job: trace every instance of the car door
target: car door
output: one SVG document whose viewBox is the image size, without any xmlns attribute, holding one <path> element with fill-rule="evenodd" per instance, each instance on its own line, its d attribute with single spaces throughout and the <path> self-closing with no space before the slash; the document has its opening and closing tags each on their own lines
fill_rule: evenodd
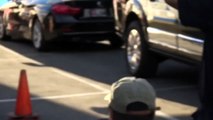
<svg viewBox="0 0 213 120">
<path fill-rule="evenodd" d="M 202 57 L 203 49 L 204 39 L 204 35 L 200 29 L 186 26 L 184 26 L 180 24 L 180 28 L 179 26 L 180 31 L 178 35 L 177 34 L 178 50 L 179 56 L 189 59 L 189 60 L 198 61 L 198 62 L 201 61 Z"/>
<path fill-rule="evenodd" d="M 149 44 L 150 42 L 153 47 L 151 48 L 155 48 L 164 51 L 166 51 L 166 53 L 175 54 L 177 54 L 178 50 L 177 41 L 177 35 L 179 31 L 178 28 L 179 27 L 178 22 L 179 22 L 178 18 L 178 14 L 177 10 L 173 8 L 166 4 L 164 0 L 146 0 L 147 5 L 143 5 L 144 7 L 145 12 L 147 16 L 148 26 L 147 30 L 149 34 Z"/>
<path fill-rule="evenodd" d="M 170 6 L 166 3 L 165 4 L 165 0 L 151 0 L 149 3 L 147 10 L 147 18 L 149 23 L 149 27 L 147 28 L 149 35 L 149 41 L 154 47 L 155 48 L 165 51 L 164 53 L 168 53 L 173 55 L 174 56 L 184 59 L 200 61 L 202 56 L 204 35 L 203 34 L 199 29 L 182 25 L 178 15 L 178 11 Z"/>
</svg>

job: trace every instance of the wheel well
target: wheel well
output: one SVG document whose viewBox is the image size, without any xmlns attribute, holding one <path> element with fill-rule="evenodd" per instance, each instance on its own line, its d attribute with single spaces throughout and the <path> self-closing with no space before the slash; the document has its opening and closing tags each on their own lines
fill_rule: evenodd
<svg viewBox="0 0 213 120">
<path fill-rule="evenodd" d="M 126 30 L 129 24 L 133 21 L 140 21 L 139 17 L 134 13 L 132 11 L 127 17 L 126 22 L 125 26 L 126 24 L 125 28 L 126 26 L 125 30 Z"/>
</svg>

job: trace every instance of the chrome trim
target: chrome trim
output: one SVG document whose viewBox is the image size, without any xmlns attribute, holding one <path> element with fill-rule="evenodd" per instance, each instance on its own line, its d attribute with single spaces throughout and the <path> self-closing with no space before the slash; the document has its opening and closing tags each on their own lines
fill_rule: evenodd
<svg viewBox="0 0 213 120">
<path fill-rule="evenodd" d="M 180 34 L 176 35 L 179 37 L 177 38 L 185 39 L 199 43 L 203 43 L 205 42 L 201 39 L 195 38 L 188 36 Z"/>
<path fill-rule="evenodd" d="M 172 23 L 170 22 L 174 23 L 177 23 L 179 21 L 176 19 L 170 18 L 166 18 L 162 17 L 154 16 L 154 20 L 158 20 L 168 22 Z"/>
<path fill-rule="evenodd" d="M 158 42 L 157 40 L 149 39 L 150 42 L 156 44 L 169 48 L 173 49 L 177 49 L 177 48 L 171 45 L 166 43 Z"/>
<path fill-rule="evenodd" d="M 173 33 L 161 30 L 161 29 L 154 28 L 152 27 L 148 27 L 147 30 L 149 34 L 164 35 L 169 36 L 175 40 L 172 41 L 176 42 L 177 35 Z M 148 42 L 149 41 L 151 43 L 155 44 L 168 48 L 175 50 L 177 50 L 177 46 L 173 45 L 175 44 L 170 44 L 167 42 L 161 42 L 163 41 L 156 38 L 154 40 L 153 38 L 149 38 Z"/>
<path fill-rule="evenodd" d="M 175 42 L 176 40 L 176 44 L 174 47 L 173 45 L 166 42 L 163 41 L 165 40 L 161 40 L 157 38 L 149 38 L 149 42 L 152 44 L 160 46 L 164 48 L 170 48 L 167 50 L 177 50 L 179 52 L 178 54 L 186 57 L 191 59 L 198 60 L 200 61 L 202 57 L 203 49 L 204 40 L 199 38 L 196 38 L 194 37 L 181 34 L 177 34 L 166 31 L 164 31 L 160 29 L 156 28 L 148 27 L 147 30 L 147 32 L 151 34 L 162 35 L 166 35 L 168 37 L 174 38 Z"/>
<path fill-rule="evenodd" d="M 157 34 L 161 33 L 171 36 L 176 36 L 176 34 L 169 32 L 163 31 L 163 30 L 151 27 L 149 27 L 148 26 L 147 31 L 153 33 L 157 33 Z"/>
<path fill-rule="evenodd" d="M 180 52 L 180 53 L 184 53 L 182 55 L 186 56 L 193 59 L 198 60 L 200 61 L 202 58 L 203 49 L 203 45 L 204 41 L 201 39 L 195 38 L 188 36 L 180 34 L 178 34 L 179 47 L 178 48 Z"/>
</svg>

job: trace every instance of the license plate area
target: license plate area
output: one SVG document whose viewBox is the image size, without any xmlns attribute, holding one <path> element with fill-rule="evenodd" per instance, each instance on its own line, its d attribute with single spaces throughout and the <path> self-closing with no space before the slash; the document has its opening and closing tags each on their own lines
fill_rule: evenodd
<svg viewBox="0 0 213 120">
<path fill-rule="evenodd" d="M 106 17 L 107 16 L 107 12 L 106 9 L 102 8 L 96 8 L 92 9 L 84 9 L 84 17 Z"/>
</svg>

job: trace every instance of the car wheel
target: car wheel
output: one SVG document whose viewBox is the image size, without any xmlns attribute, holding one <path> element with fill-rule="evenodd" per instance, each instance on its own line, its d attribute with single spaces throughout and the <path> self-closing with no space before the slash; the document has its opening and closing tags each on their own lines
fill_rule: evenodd
<svg viewBox="0 0 213 120">
<path fill-rule="evenodd" d="M 40 20 L 35 20 L 34 25 L 33 23 L 32 34 L 32 40 L 34 48 L 38 50 L 38 51 L 42 51 L 46 50 L 46 42 L 44 38 L 42 27 L 40 22 L 38 21 Z"/>
<path fill-rule="evenodd" d="M 118 37 L 120 36 L 113 34 L 115 35 L 111 35 L 109 39 L 110 43 L 113 48 L 120 48 L 124 43 L 124 42 L 121 37 Z"/>
<path fill-rule="evenodd" d="M 0 16 L 0 40 L 8 40 L 9 38 L 7 35 L 6 37 L 5 30 L 3 22 L 3 18 L 4 17 Z"/>
<path fill-rule="evenodd" d="M 155 58 L 153 53 L 152 52 L 148 50 L 148 45 L 145 39 L 146 39 L 145 35 L 147 34 L 142 30 L 142 28 L 141 24 L 137 21 L 134 21 L 130 23 L 126 31 L 125 37 L 126 45 L 126 49 L 125 47 L 126 53 L 126 59 L 129 70 L 131 73 L 133 75 L 137 77 L 150 77 L 154 75 L 156 73 L 158 65 L 157 59 Z"/>
</svg>

